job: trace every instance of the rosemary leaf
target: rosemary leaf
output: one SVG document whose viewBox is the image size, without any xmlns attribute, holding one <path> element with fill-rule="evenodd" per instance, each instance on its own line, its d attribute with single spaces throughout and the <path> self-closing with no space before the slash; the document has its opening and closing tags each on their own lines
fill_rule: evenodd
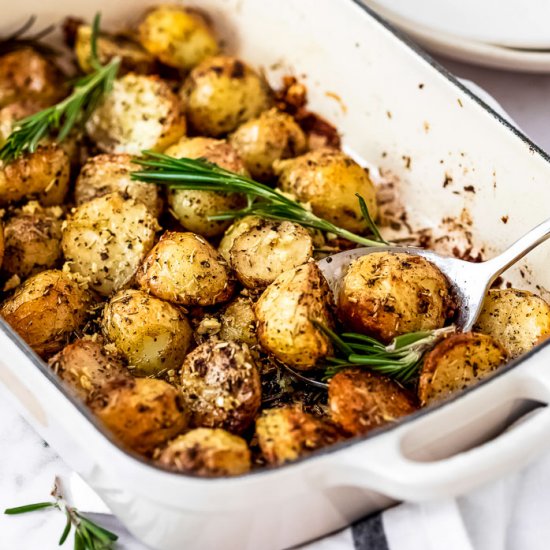
<svg viewBox="0 0 550 550">
<path fill-rule="evenodd" d="M 57 506 L 55 502 L 42 502 L 38 503 L 30 504 L 17 507 L 9 508 L 4 510 L 4 514 L 13 515 L 25 513 L 47 508 L 53 507 Z"/>
<path fill-rule="evenodd" d="M 63 545 L 71 531 L 72 525 L 71 517 L 68 511 L 66 511 L 66 524 L 58 543 L 59 546 Z"/>
</svg>

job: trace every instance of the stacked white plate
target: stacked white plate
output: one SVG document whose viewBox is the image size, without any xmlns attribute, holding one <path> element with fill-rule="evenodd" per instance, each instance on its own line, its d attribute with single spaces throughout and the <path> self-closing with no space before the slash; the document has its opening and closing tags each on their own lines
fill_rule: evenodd
<svg viewBox="0 0 550 550">
<path fill-rule="evenodd" d="M 363 0 L 373 9 L 392 23 L 404 31 L 429 50 L 457 60 L 496 68 L 530 72 L 550 73 L 550 0 Z"/>
</svg>

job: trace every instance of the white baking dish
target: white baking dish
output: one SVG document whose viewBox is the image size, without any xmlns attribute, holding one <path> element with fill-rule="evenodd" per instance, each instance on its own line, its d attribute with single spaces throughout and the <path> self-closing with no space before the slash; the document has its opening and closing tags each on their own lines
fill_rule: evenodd
<svg viewBox="0 0 550 550">
<path fill-rule="evenodd" d="M 119 449 L 84 408 L 69 397 L 42 361 L 4 324 L 0 336 L 0 379 L 24 415 L 76 471 L 96 490 L 132 533 L 155 549 L 170 550 L 185 548 L 264 549 L 288 547 L 337 529 L 368 512 L 387 506 L 394 499 L 420 499 L 457 494 L 522 465 L 550 442 L 550 408 L 543 409 L 516 428 L 482 445 L 483 441 L 498 434 L 521 409 L 550 402 L 550 347 L 544 345 L 500 371 L 493 379 L 443 405 L 419 413 L 391 427 L 326 450 L 291 465 L 235 478 L 208 480 L 164 472 Z M 401 193 L 410 211 L 409 219 L 414 225 L 437 225 L 446 217 L 470 216 L 474 241 L 489 255 L 503 248 L 523 232 L 548 216 L 550 165 L 546 156 L 426 57 L 415 50 L 358 3 L 349 0 L 202 0 L 199 7 L 209 10 L 231 49 L 250 62 L 264 66 L 271 77 L 290 71 L 306 80 L 312 106 L 342 129 L 345 145 L 366 160 L 391 170 L 401 182 Z M 0 33 L 12 31 L 34 12 L 44 24 L 56 22 L 68 14 L 90 18 L 96 10 L 102 10 L 106 27 L 130 19 L 149 2 L 19 0 L 4 13 Z M 526 288 L 535 283 L 550 287 L 549 246 L 542 246 L 521 266 L 526 280 L 515 270 L 509 279 Z M 463 187 L 473 185 L 476 193 L 464 191 Z"/>
</svg>

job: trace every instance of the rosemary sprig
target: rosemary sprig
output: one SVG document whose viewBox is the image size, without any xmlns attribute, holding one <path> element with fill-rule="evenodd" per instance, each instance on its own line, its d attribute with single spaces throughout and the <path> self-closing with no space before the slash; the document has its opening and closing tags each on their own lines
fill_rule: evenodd
<svg viewBox="0 0 550 550">
<path fill-rule="evenodd" d="M 91 64 L 95 71 L 78 79 L 74 84 L 73 92 L 67 98 L 56 104 L 16 122 L 13 130 L 0 150 L 0 160 L 10 162 L 25 152 L 34 152 L 42 139 L 49 135 L 55 134 L 56 141 L 63 141 L 71 131 L 74 126 L 84 124 L 105 94 L 111 90 L 120 64 L 120 59 L 114 58 L 107 65 L 102 66 L 97 55 L 97 39 L 99 35 L 100 15 L 94 17 L 91 40 Z"/>
<path fill-rule="evenodd" d="M 208 218 L 214 220 L 227 220 L 250 215 L 256 215 L 268 219 L 293 221 L 304 226 L 335 234 L 348 240 L 366 246 L 383 246 L 388 244 L 381 236 L 368 212 L 367 206 L 363 198 L 357 194 L 362 212 L 374 237 L 370 238 L 359 235 L 337 226 L 326 220 L 317 216 L 303 205 L 275 189 L 246 177 L 224 169 L 203 159 L 174 158 L 150 151 L 143 151 L 144 158 L 134 161 L 146 170 L 132 172 L 132 179 L 166 185 L 172 189 L 201 190 L 245 194 L 248 202 L 246 208 L 230 212 L 222 212 Z"/>
<path fill-rule="evenodd" d="M 0 56 L 18 50 L 29 47 L 47 56 L 57 56 L 60 52 L 54 48 L 40 41 L 55 29 L 55 25 L 50 25 L 32 35 L 26 34 L 36 22 L 36 15 L 31 15 L 21 27 L 8 36 L 0 38 Z"/>
<path fill-rule="evenodd" d="M 52 494 L 54 501 L 42 502 L 5 509 L 4 514 L 13 515 L 54 508 L 64 513 L 66 517 L 66 523 L 58 543 L 60 546 L 64 544 L 74 526 L 74 548 L 85 550 L 113 550 L 118 536 L 100 526 L 84 516 L 76 509 L 68 505 L 61 494 L 59 480 L 56 478 Z"/>
</svg>

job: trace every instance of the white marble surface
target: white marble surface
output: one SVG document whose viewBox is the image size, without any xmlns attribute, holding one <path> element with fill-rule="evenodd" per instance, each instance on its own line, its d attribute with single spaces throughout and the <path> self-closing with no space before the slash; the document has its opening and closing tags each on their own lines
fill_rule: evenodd
<svg viewBox="0 0 550 550">
<path fill-rule="evenodd" d="M 62 461 L 32 430 L 13 410 L 0 392 L 0 508 L 46 499 L 56 474 L 67 481 L 70 473 Z M 527 75 L 495 71 L 447 61 L 442 62 L 457 75 L 471 80 L 483 87 L 496 98 L 523 130 L 542 148 L 550 151 L 550 76 Z M 48 512 L 9 517 L 0 514 L 0 550 L 48 550 L 57 548 L 57 541 L 62 530 L 64 520 L 61 514 Z M 550 487 L 521 487 L 522 492 L 548 490 L 548 513 L 545 517 L 550 517 Z M 126 542 L 122 547 L 133 550 L 139 547 Z M 536 471 L 540 471 L 542 462 L 530 467 Z M 504 541 L 500 548 L 508 547 Z M 545 479 L 550 478 L 547 471 Z"/>
</svg>

